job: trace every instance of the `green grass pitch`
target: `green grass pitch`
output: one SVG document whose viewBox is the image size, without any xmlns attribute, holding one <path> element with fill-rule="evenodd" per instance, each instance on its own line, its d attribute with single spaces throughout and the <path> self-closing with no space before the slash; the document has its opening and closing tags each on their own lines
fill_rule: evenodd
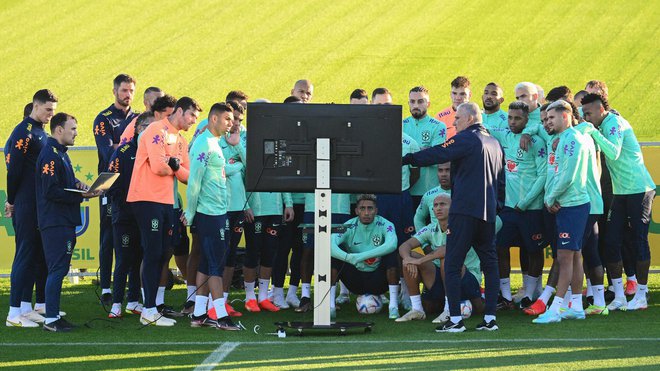
<svg viewBox="0 0 660 371">
<path fill-rule="evenodd" d="M 657 42 L 660 38 L 659 5 L 654 1 L 529 1 L 525 2 L 459 1 L 382 1 L 369 3 L 341 0 L 331 2 L 247 1 L 226 3 L 204 0 L 188 3 L 180 0 L 91 2 L 80 0 L 60 0 L 0 1 L 1 42 L 0 137 L 3 144 L 35 91 L 48 86 L 60 97 L 59 109 L 77 116 L 80 126 L 76 145 L 93 145 L 91 124 L 96 114 L 112 102 L 111 79 L 120 72 L 130 73 L 138 79 L 135 107 L 142 111 L 142 91 L 153 84 L 176 96 L 192 95 L 207 109 L 213 102 L 222 100 L 230 89 L 242 89 L 253 98 L 262 97 L 281 102 L 288 94 L 295 80 L 309 77 L 315 84 L 315 102 L 347 103 L 350 92 L 357 87 L 370 91 L 383 85 L 393 91 L 395 102 L 406 105 L 408 89 L 422 83 L 430 89 L 433 113 L 449 105 L 449 83 L 457 75 L 468 75 L 473 82 L 474 98 L 480 105 L 483 86 L 493 80 L 505 87 L 505 105 L 514 100 L 513 86 L 519 81 L 533 81 L 548 89 L 563 84 L 578 92 L 590 78 L 604 80 L 609 84 L 611 103 L 630 121 L 640 141 L 660 140 L 658 99 L 660 68 Z"/>
<path fill-rule="evenodd" d="M 239 320 L 246 330 L 239 332 L 227 332 L 205 328 L 190 328 L 188 319 L 180 319 L 174 328 L 141 327 L 136 315 L 127 315 L 121 320 L 107 320 L 88 279 L 77 285 L 65 284 L 62 306 L 69 320 L 80 327 L 70 334 L 48 333 L 40 329 L 20 329 L 0 327 L 0 369 L 46 370 L 55 367 L 69 370 L 80 369 L 118 369 L 135 370 L 192 369 L 206 363 L 209 368 L 216 364 L 219 369 L 262 369 L 301 370 L 334 368 L 341 369 L 435 369 L 516 368 L 581 369 L 626 368 L 657 369 L 660 365 L 660 356 L 657 351 L 660 340 L 660 276 L 652 274 L 650 284 L 651 296 L 648 310 L 628 313 L 615 312 L 606 317 L 589 317 L 583 321 L 567 321 L 551 325 L 533 325 L 530 318 L 519 311 L 498 312 L 499 331 L 492 333 L 476 332 L 473 327 L 482 319 L 476 315 L 466 321 L 467 332 L 460 334 L 437 334 L 431 320 L 436 316 L 430 314 L 426 321 L 398 323 L 388 319 L 385 312 L 373 315 L 358 315 L 353 300 L 338 311 L 337 321 L 373 321 L 375 325 L 369 334 L 356 329 L 343 336 L 334 331 L 306 332 L 300 337 L 291 329 L 284 340 L 274 336 L 276 321 L 313 321 L 312 314 L 300 314 L 287 310 L 277 313 L 246 313 L 242 308 L 243 292 L 233 292 L 230 298 L 244 314 Z M 175 285 L 173 290 L 166 293 L 166 302 L 178 307 L 185 299 L 185 285 Z M 8 280 L 0 281 L 0 309 L 8 306 Z M 516 286 L 520 285 L 519 273 L 513 276 Z"/>
</svg>

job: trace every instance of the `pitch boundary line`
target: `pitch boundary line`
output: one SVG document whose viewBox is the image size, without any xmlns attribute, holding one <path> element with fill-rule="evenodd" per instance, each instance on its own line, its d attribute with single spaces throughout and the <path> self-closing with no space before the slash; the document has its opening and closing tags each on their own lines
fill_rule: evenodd
<svg viewBox="0 0 660 371">
<path fill-rule="evenodd" d="M 645 341 L 660 342 L 660 338 L 655 337 L 637 338 L 548 338 L 542 339 L 536 338 L 514 339 L 430 339 L 408 340 L 315 340 L 308 337 L 303 340 L 259 341 L 222 342 L 216 351 L 226 344 L 233 344 L 234 348 L 240 345 L 274 345 L 307 344 L 313 343 L 320 344 L 389 344 L 393 343 L 400 344 L 410 343 L 443 344 L 491 343 L 506 343 L 553 342 L 564 343 L 611 342 L 634 341 Z M 187 342 L 184 341 L 180 342 L 83 342 L 49 343 L 45 342 L 37 343 L 0 343 L 0 347 L 34 347 L 47 346 L 51 347 L 90 346 L 150 346 L 163 345 L 167 346 L 188 345 L 216 345 L 220 342 Z"/>
<path fill-rule="evenodd" d="M 220 363 L 235 349 L 242 343 L 239 342 L 225 342 L 219 346 L 198 366 L 193 371 L 203 371 L 212 370 L 216 367 L 220 366 Z"/>
</svg>

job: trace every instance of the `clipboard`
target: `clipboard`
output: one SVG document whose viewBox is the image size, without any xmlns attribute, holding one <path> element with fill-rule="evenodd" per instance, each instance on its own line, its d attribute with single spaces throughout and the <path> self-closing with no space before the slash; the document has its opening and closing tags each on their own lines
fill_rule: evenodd
<svg viewBox="0 0 660 371">
<path fill-rule="evenodd" d="M 79 193 L 87 193 L 92 192 L 101 191 L 105 192 L 111 187 L 118 177 L 119 177 L 120 173 L 102 172 L 93 183 L 88 190 L 74 189 L 70 188 L 66 188 L 63 190 L 67 191 Z"/>
</svg>

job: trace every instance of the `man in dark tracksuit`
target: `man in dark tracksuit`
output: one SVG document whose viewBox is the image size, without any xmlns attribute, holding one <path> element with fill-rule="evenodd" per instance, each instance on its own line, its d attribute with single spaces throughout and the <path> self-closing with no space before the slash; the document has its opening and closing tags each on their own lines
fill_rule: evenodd
<svg viewBox="0 0 660 371">
<path fill-rule="evenodd" d="M 480 109 L 475 103 L 464 103 L 459 106 L 454 121 L 458 134 L 443 144 L 403 157 L 403 165 L 425 166 L 451 161 L 452 197 L 447 234 L 447 242 L 445 264 L 446 279 L 445 283 L 451 319 L 443 325 L 437 328 L 436 332 L 461 332 L 465 330 L 460 311 L 460 289 L 461 269 L 469 248 L 473 247 L 478 254 L 485 279 L 485 292 L 486 300 L 484 321 L 477 326 L 477 330 L 498 330 L 495 314 L 499 287 L 499 278 L 497 256 L 494 240 L 495 232 L 495 221 L 499 197 L 503 205 L 504 156 L 500 145 L 495 138 L 491 137 L 483 126 Z"/>
<path fill-rule="evenodd" d="M 136 80 L 127 74 L 120 74 L 113 80 L 113 91 L 115 102 L 96 116 L 93 127 L 93 132 L 98 153 L 98 173 L 107 171 L 110 158 L 115 150 L 119 145 L 123 131 L 122 122 L 130 122 L 135 114 L 130 107 L 134 96 Z M 113 249 L 111 203 L 107 196 L 100 198 L 100 236 L 99 257 L 100 285 L 102 289 L 101 301 L 105 305 L 109 305 L 113 302 L 110 288 L 113 257 Z"/>
<path fill-rule="evenodd" d="M 59 113 L 51 119 L 50 128 L 52 136 L 48 139 L 37 160 L 36 191 L 38 221 L 48 272 L 46 284 L 46 317 L 43 328 L 48 331 L 60 332 L 66 332 L 71 330 L 73 326 L 67 321 L 59 316 L 62 282 L 69 269 L 72 255 L 76 242 L 76 226 L 81 225 L 80 203 L 83 199 L 98 196 L 98 193 L 79 193 L 64 189 L 87 189 L 86 185 L 77 180 L 67 152 L 67 146 L 73 145 L 77 132 L 77 122 L 73 116 L 63 113 Z"/>
<path fill-rule="evenodd" d="M 37 273 L 46 270 L 43 254 L 41 237 L 38 231 L 35 192 L 35 172 L 37 159 L 48 138 L 43 126 L 53 115 L 57 105 L 57 99 L 53 93 L 45 88 L 34 93 L 31 113 L 14 129 L 4 149 L 7 172 L 7 198 L 5 206 L 5 215 L 12 218 L 12 222 L 15 232 L 16 251 L 11 271 L 10 308 L 6 322 L 6 326 L 19 327 L 37 327 L 45 318 L 32 310 L 32 290 Z M 43 299 L 37 298 L 37 303 L 44 303 Z"/>
<path fill-rule="evenodd" d="M 138 135 L 155 119 L 152 112 L 144 112 L 136 119 L 133 139 L 117 148 L 110 159 L 108 171 L 121 174 L 109 190 L 108 195 L 112 201 L 112 217 L 113 237 L 116 261 L 113 280 L 113 305 L 107 317 L 116 318 L 122 317 L 122 306 L 128 275 L 129 282 L 126 313 L 141 314 L 143 306 L 139 304 L 141 283 L 140 274 L 140 267 L 142 259 L 142 252 L 140 242 L 140 231 L 133 210 L 126 202 L 137 151 Z"/>
</svg>

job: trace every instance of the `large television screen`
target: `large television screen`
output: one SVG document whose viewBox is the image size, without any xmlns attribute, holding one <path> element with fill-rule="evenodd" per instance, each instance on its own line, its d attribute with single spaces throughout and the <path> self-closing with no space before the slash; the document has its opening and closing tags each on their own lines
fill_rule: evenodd
<svg viewBox="0 0 660 371">
<path fill-rule="evenodd" d="M 331 147 L 330 176 L 330 188 L 333 192 L 346 193 L 401 193 L 402 107 L 397 105 L 296 104 L 248 103 L 248 111 L 246 189 L 250 191 L 271 192 L 313 192 L 316 188 L 316 138 L 329 138 Z"/>
</svg>

